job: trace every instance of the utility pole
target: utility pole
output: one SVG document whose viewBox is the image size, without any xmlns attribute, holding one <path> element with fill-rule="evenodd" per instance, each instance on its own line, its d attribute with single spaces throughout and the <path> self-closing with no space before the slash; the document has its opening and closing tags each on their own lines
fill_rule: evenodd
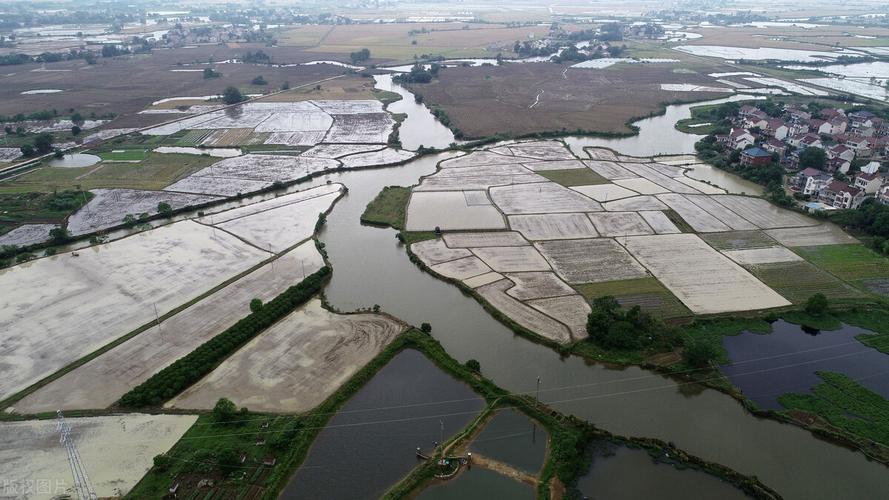
<svg viewBox="0 0 889 500">
<path fill-rule="evenodd" d="M 156 325 L 158 328 L 158 332 L 162 340 L 163 340 L 163 333 L 161 324 L 160 324 L 158 311 L 156 303 L 153 304 L 156 318 Z"/>
<path fill-rule="evenodd" d="M 535 400 L 535 408 L 538 406 L 539 402 L 539 393 L 541 381 L 541 379 L 538 375 L 537 380 L 537 382 Z"/>
<path fill-rule="evenodd" d="M 60 442 L 66 449 L 68 461 L 74 481 L 74 492 L 78 499 L 83 500 L 97 500 L 97 496 L 94 491 L 75 445 L 70 435 L 71 429 L 63 417 L 61 410 L 57 410 L 57 429 L 60 434 Z"/>
</svg>

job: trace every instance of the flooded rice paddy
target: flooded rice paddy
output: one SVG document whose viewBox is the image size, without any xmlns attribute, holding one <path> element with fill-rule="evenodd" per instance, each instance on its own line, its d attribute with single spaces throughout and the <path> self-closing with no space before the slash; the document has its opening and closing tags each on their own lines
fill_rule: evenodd
<svg viewBox="0 0 889 500">
<path fill-rule="evenodd" d="M 722 367 L 723 371 L 744 394 L 762 407 L 776 409 L 782 408 L 778 401 L 779 396 L 788 393 L 809 394 L 811 388 L 822 382 L 815 371 L 826 371 L 843 373 L 885 398 L 889 398 L 889 357 L 855 339 L 856 335 L 872 333 L 860 328 L 844 325 L 841 329 L 832 331 L 817 331 L 783 321 L 777 321 L 772 326 L 772 333 L 763 335 L 749 332 L 724 338 L 724 346 L 729 353 L 730 363 Z"/>
<path fill-rule="evenodd" d="M 467 425 L 484 406 L 484 401 L 467 386 L 444 373 L 420 352 L 408 349 L 396 356 L 339 411 L 315 440 L 306 460 L 285 488 L 281 499 L 347 498 L 351 499 L 378 498 L 419 463 L 415 453 L 418 446 L 428 453 L 442 437 L 446 440 Z"/>
<path fill-rule="evenodd" d="M 682 45 L 674 49 L 690 54 L 699 56 L 714 57 L 731 60 L 743 59 L 748 60 L 773 60 L 807 62 L 829 61 L 834 60 L 841 55 L 848 55 L 841 52 L 834 52 L 788 49 L 764 47 L 756 48 L 735 47 L 711 45 Z"/>
</svg>

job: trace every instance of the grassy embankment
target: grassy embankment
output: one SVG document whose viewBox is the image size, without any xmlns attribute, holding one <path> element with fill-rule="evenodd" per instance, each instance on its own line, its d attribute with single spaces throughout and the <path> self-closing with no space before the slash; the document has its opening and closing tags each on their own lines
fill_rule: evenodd
<svg viewBox="0 0 889 500">
<path fill-rule="evenodd" d="M 387 186 L 369 203 L 361 217 L 361 222 L 367 224 L 393 228 L 400 230 L 404 229 L 407 204 L 409 200 L 411 192 L 411 188 L 398 186 Z"/>
<path fill-rule="evenodd" d="M 399 236 L 402 242 L 408 245 L 416 242 L 435 238 L 435 233 L 430 231 L 404 231 L 405 225 L 407 205 L 410 197 L 411 187 L 389 186 L 383 189 L 368 205 L 361 217 L 362 223 L 384 227 L 390 227 L 400 231 Z"/>
</svg>

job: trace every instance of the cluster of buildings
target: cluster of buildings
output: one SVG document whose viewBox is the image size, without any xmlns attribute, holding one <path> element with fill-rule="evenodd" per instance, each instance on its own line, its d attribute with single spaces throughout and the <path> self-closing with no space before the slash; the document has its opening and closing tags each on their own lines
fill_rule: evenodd
<svg viewBox="0 0 889 500">
<path fill-rule="evenodd" d="M 808 206 L 813 209 L 857 208 L 869 195 L 889 205 L 889 175 L 880 171 L 880 162 L 889 158 L 889 122 L 868 111 L 861 110 L 848 112 L 842 109 L 826 108 L 815 114 L 798 107 L 787 107 L 780 117 L 772 117 L 755 106 L 745 105 L 740 110 L 729 133 L 716 136 L 717 142 L 728 148 L 741 151 L 739 160 L 742 165 L 755 167 L 771 164 L 776 157 L 785 169 L 796 173 L 791 179 L 789 188 L 809 197 L 812 202 Z M 824 170 L 812 168 L 800 169 L 800 156 L 807 148 L 816 148 L 824 152 Z M 853 163 L 865 165 L 853 174 L 849 182 L 835 177 L 847 178 Z M 837 171 L 844 176 L 836 176 Z"/>
</svg>

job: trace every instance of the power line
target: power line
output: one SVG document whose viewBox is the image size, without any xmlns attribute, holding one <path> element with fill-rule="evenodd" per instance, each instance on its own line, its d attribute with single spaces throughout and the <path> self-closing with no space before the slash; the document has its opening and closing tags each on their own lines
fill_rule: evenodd
<svg viewBox="0 0 889 500">
<path fill-rule="evenodd" d="M 874 347 L 866 346 L 856 339 L 851 341 L 774 355 L 731 362 L 732 366 L 764 361 L 802 354 L 821 351 L 855 344 L 862 345 L 863 349 L 855 352 L 797 363 L 772 367 L 766 370 L 772 371 L 841 358 L 868 352 Z M 307 417 L 340 414 L 351 414 L 439 405 L 472 401 L 477 398 L 463 398 L 461 399 L 443 400 L 419 403 L 326 412 L 316 412 L 294 416 Z M 655 373 L 648 373 L 643 375 L 621 379 L 552 387 L 539 389 L 539 392 L 547 393 L 572 389 L 579 389 L 609 384 L 636 382 L 648 379 L 662 378 L 665 374 Z M 669 375 L 683 375 L 710 370 L 710 368 L 694 368 L 670 373 Z M 241 423 L 266 419 L 270 417 L 257 417 L 254 418 L 228 421 L 224 423 Z M 536 393 L 537 389 L 510 393 L 516 396 L 530 396 Z M 754 374 L 761 371 L 733 374 L 733 376 L 742 376 Z M 217 422 L 195 423 L 194 425 L 219 425 Z M 723 375 L 720 371 L 721 376 L 704 379 L 704 381 L 719 380 Z M 701 381 L 681 382 L 681 386 L 688 383 L 697 383 Z M 889 341 L 889 337 L 880 340 Z"/>
<path fill-rule="evenodd" d="M 57 429 L 60 434 L 60 443 L 65 447 L 69 465 L 74 481 L 74 491 L 78 498 L 82 500 L 96 500 L 97 496 L 92 487 L 89 477 L 80 457 L 79 453 L 70 435 L 71 428 L 64 418 L 61 410 L 57 410 Z"/>
<path fill-rule="evenodd" d="M 666 389 L 673 389 L 684 386 L 698 384 L 702 382 L 719 380 L 724 376 L 720 375 L 706 379 L 670 384 L 666 384 L 636 389 L 562 399 L 544 402 L 548 405 L 614 397 Z M 415 417 L 406 417 L 372 421 L 357 422 L 311 427 L 301 427 L 293 430 L 301 431 L 308 430 L 347 428 L 369 425 L 375 425 L 422 420 L 437 419 L 453 416 L 473 415 L 478 414 L 480 410 L 473 410 Z M 800 366 L 817 362 L 848 357 L 861 352 L 855 352 L 826 358 L 787 365 L 756 370 L 737 375 L 749 375 L 774 371 L 790 367 Z M 184 440 L 203 439 L 245 435 L 268 434 L 286 432 L 291 429 L 234 433 L 228 433 L 189 437 L 185 436 L 180 439 Z M 517 405 L 508 405 L 500 408 L 517 408 Z M 857 379 L 853 377 L 852 381 L 871 377 L 873 374 Z M 398 409 L 397 405 L 391 409 Z"/>
</svg>

